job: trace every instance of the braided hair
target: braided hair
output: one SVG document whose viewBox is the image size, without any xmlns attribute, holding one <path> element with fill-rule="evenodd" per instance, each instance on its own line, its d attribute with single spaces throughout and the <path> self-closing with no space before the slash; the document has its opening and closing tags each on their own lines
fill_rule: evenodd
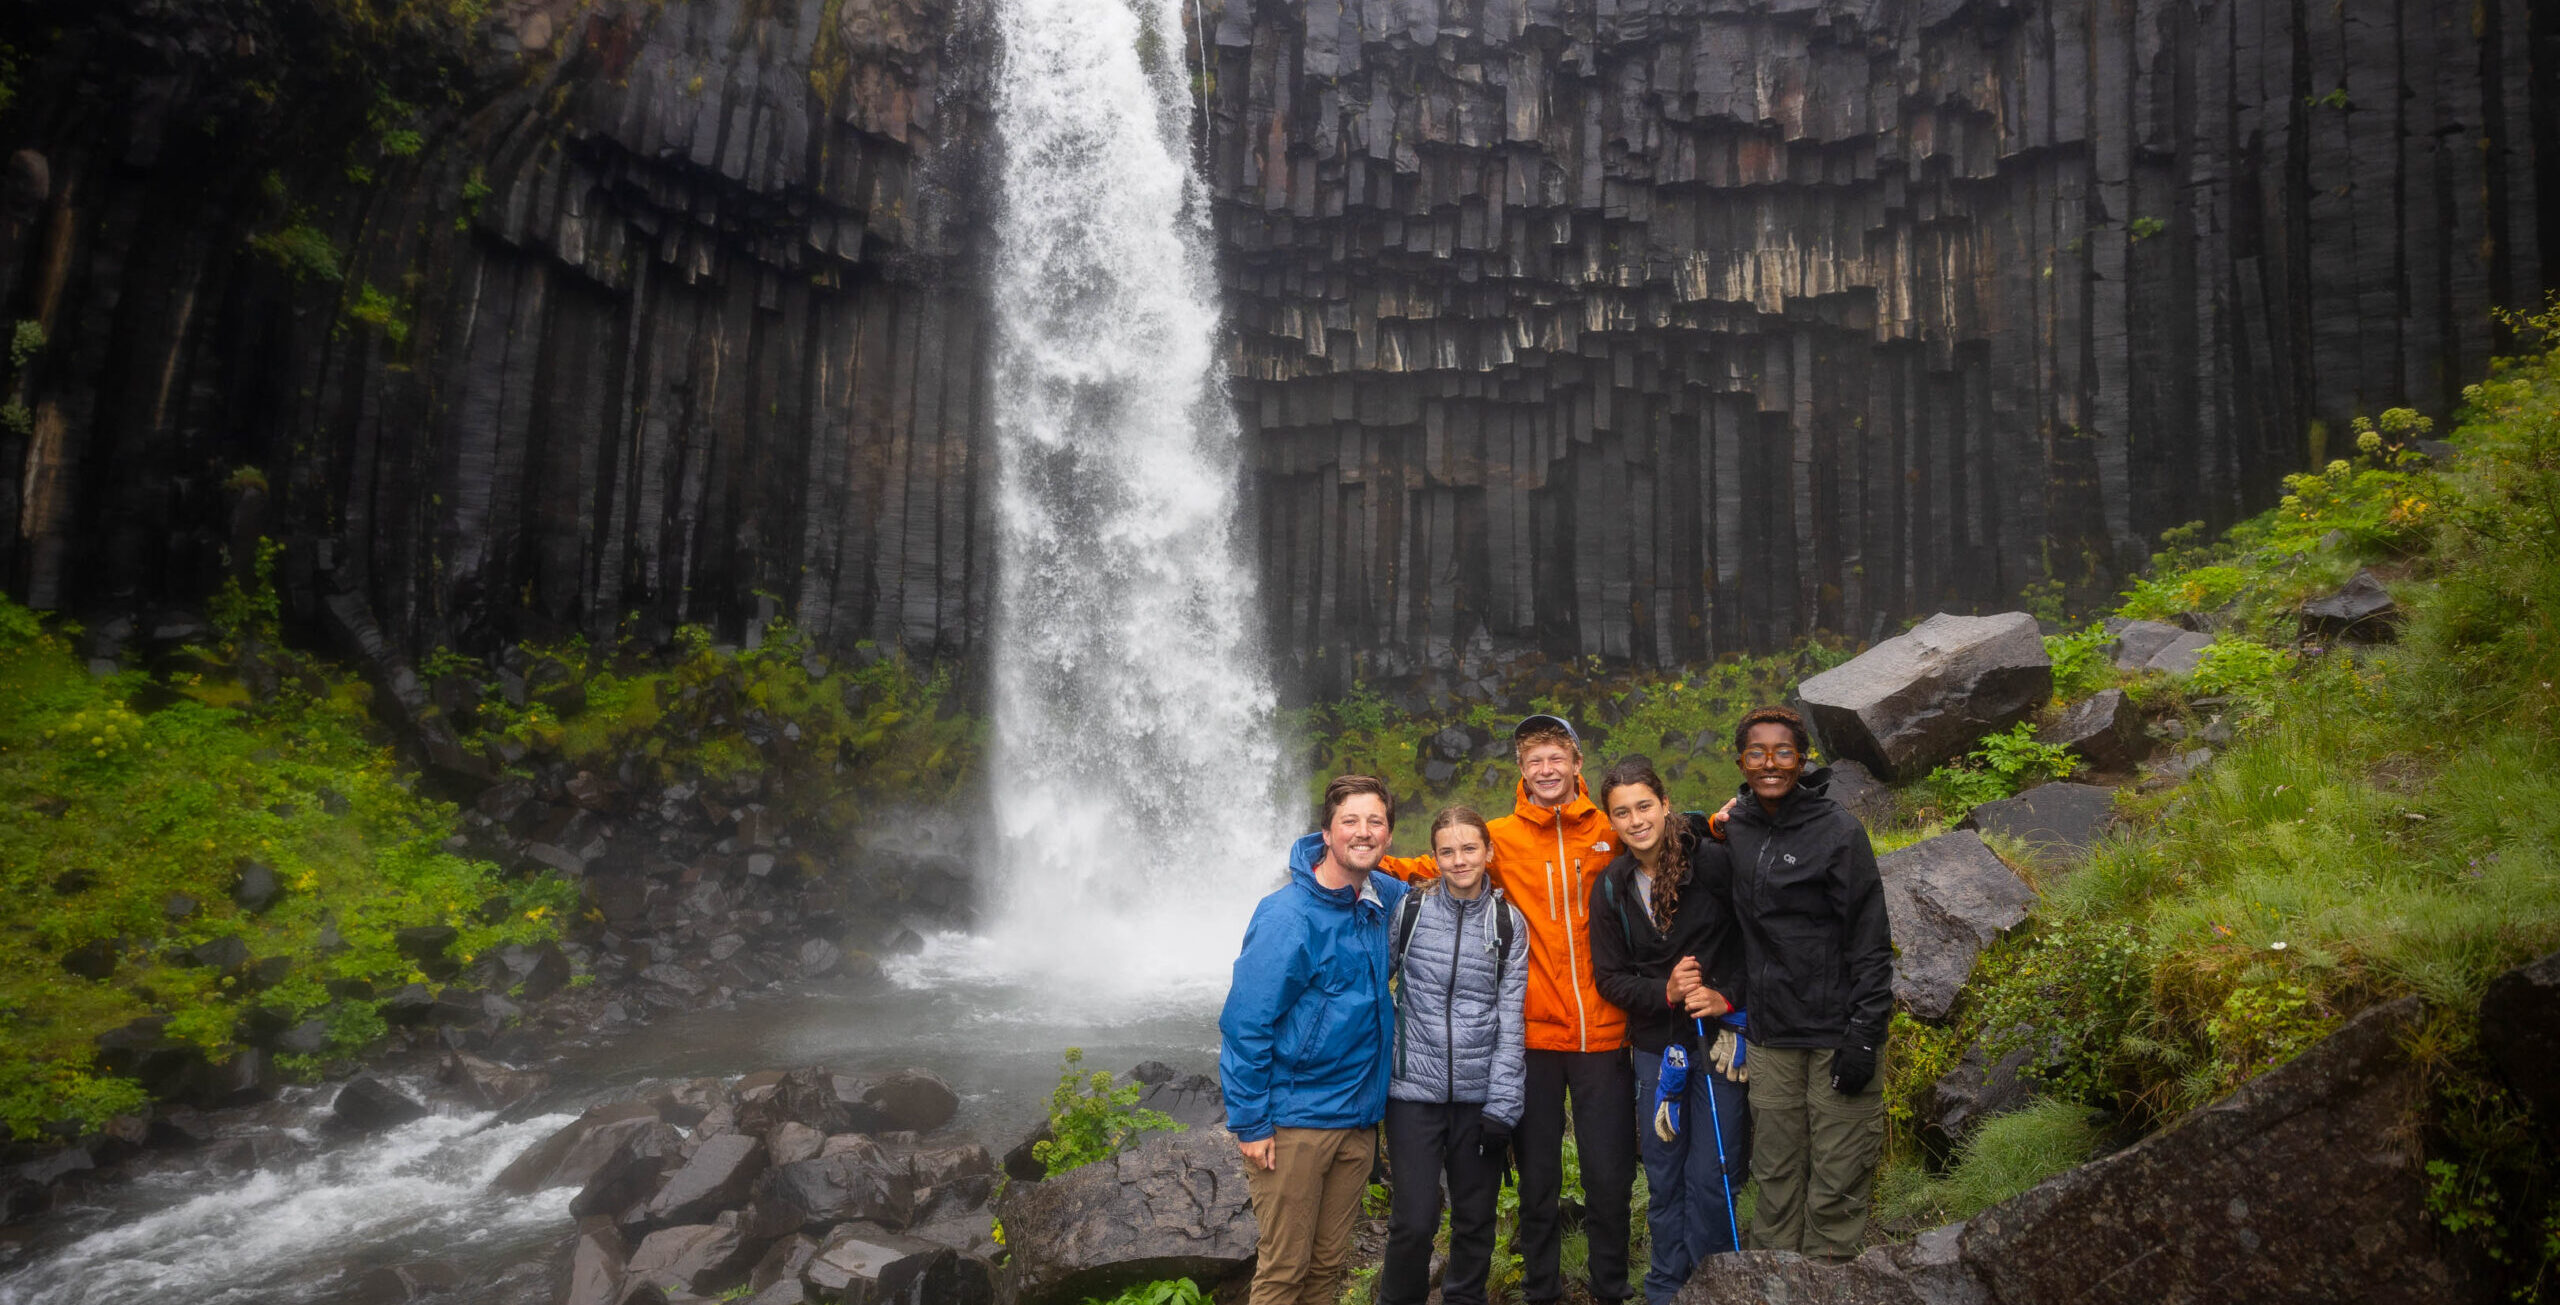
<svg viewBox="0 0 2560 1305">
<path fill-rule="evenodd" d="M 1650 789 L 1666 808 L 1661 856 L 1654 870 L 1648 908 L 1658 928 L 1667 928 L 1690 870 L 1688 851 L 1682 840 L 1680 822 L 1670 813 L 1667 787 L 1650 759 L 1638 753 L 1617 760 L 1604 775 L 1601 790 L 1604 806 L 1617 788 L 1636 785 Z"/>
</svg>

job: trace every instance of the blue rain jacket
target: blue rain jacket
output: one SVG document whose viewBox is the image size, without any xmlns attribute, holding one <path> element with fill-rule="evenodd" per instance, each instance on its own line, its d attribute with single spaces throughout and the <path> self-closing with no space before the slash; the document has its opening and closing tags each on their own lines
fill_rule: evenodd
<svg viewBox="0 0 2560 1305">
<path fill-rule="evenodd" d="M 1279 1127 L 1339 1129 L 1373 1126 L 1384 1116 L 1393 1039 L 1393 1002 L 1388 985 L 1390 919 L 1407 887 L 1384 872 L 1373 872 L 1365 885 L 1333 891 L 1321 886 L 1313 873 L 1326 854 L 1322 834 L 1310 833 L 1291 846 L 1290 882 L 1261 900 L 1246 933 L 1221 1016 L 1220 1082 L 1230 1131 L 1242 1142 L 1267 1138 Z"/>
</svg>

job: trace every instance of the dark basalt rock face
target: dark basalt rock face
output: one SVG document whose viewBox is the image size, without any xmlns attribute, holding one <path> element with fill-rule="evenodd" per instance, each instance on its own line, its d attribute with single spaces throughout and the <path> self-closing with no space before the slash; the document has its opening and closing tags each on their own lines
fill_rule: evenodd
<svg viewBox="0 0 2560 1305">
<path fill-rule="evenodd" d="M 2493 346 L 2490 303 L 2539 304 L 2560 226 L 2551 97 L 2521 0 L 2467 10 L 2405 0 L 2239 0 L 2202 9 L 2146 0 L 1854 0 L 1227 0 L 1216 20 L 1210 166 L 1238 336 L 1231 365 L 1256 451 L 1266 580 L 1282 649 L 1332 669 L 1446 659 L 1481 624 L 1496 639 L 1661 662 L 1780 642 L 1817 626 L 1871 639 L 1930 609 L 1986 610 L 2048 573 L 2103 593 L 2165 528 L 2202 517 L 2217 527 L 2273 500 L 2279 475 L 2340 448 L 2305 448 L 2304 432 L 2395 401 L 2446 412 Z"/>
<path fill-rule="evenodd" d="M 2087 0 L 1433 0 L 1226 0 L 1206 42 L 1165 43 L 1210 73 L 1202 123 L 1272 637 L 1311 688 L 1485 647 L 1669 661 L 1782 642 L 1817 626 L 1869 639 L 1926 610 L 1988 610 L 2047 573 L 2104 593 L 2166 525 L 2230 521 L 2324 449 L 2304 432 L 2398 403 L 2444 414 L 2493 348 L 2489 306 L 2539 304 L 2560 232 L 2560 112 L 2527 0 L 2103 5 Z M 340 5 L 33 1 L 0 16 L 24 66 L 0 134 L 0 320 L 39 322 L 48 342 L 9 389 L 29 418 L 0 431 L 0 576 L 18 598 L 181 643 L 203 598 L 272 536 L 290 624 L 360 651 L 432 753 L 438 719 L 404 656 L 574 634 L 661 637 L 688 620 L 743 639 L 760 600 L 840 652 L 860 640 L 962 658 L 981 646 L 990 590 L 988 314 L 979 280 L 994 54 L 986 0 L 749 4 L 742 0 L 510 0 L 467 35 L 402 36 L 380 77 L 419 110 L 415 152 L 383 149 L 372 74 L 342 78 L 314 39 Z"/>
</svg>

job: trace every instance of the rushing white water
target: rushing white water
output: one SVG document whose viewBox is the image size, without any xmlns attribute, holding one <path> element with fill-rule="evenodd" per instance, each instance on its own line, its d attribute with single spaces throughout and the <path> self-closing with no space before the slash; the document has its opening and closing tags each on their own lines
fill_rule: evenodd
<svg viewBox="0 0 2560 1305">
<path fill-rule="evenodd" d="M 566 1223 L 569 1188 L 518 1199 L 488 1192 L 488 1181 L 527 1146 L 563 1126 L 572 1117 L 554 1114 L 489 1128 L 490 1116 L 431 1115 L 385 1134 L 332 1150 L 298 1164 L 246 1173 L 229 1186 L 206 1183 L 201 1172 L 170 1175 L 196 1193 L 85 1237 L 0 1282 L 3 1305 L 117 1305 L 143 1299 L 182 1300 L 199 1305 L 319 1299 L 343 1290 L 361 1264 L 452 1253 L 456 1248 L 493 1238 L 555 1235 Z M 128 1195 L 149 1201 L 148 1190 Z"/>
<path fill-rule="evenodd" d="M 1004 865 L 998 920 L 982 956 L 1023 972 L 1069 977 L 1087 991 L 1116 983 L 1162 998 L 1167 982 L 1221 987 L 1253 898 L 1277 881 L 1283 829 L 1277 815 L 1273 693 L 1254 632 L 1258 611 L 1238 529 L 1239 436 L 1214 351 L 1219 323 L 1205 237 L 1205 193 L 1189 163 L 1190 103 L 1179 0 L 1003 0 L 998 136 L 1004 153 L 993 300 L 1002 335 L 993 402 L 998 434 L 1000 560 L 992 780 Z"/>
</svg>

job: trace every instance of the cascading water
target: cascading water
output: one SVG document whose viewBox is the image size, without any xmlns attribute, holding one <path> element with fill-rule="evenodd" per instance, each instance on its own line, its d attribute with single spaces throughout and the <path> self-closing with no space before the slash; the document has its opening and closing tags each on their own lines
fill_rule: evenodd
<svg viewBox="0 0 2560 1305">
<path fill-rule="evenodd" d="M 1279 853 L 1272 687 L 1259 653 L 1252 578 L 1237 537 L 1239 435 L 1215 356 L 1218 316 L 1205 239 L 1206 195 L 1189 163 L 1190 112 L 1179 0 L 1002 0 L 1005 70 L 996 114 L 1003 151 L 993 300 L 1002 335 L 994 402 L 1000 448 L 1000 568 L 992 772 L 1005 875 L 992 945 L 1012 964 L 1073 978 L 1083 991 L 1119 978 L 1161 995 L 1164 982 L 1196 979 L 1221 987 L 1252 898 L 1276 881 Z"/>
</svg>

